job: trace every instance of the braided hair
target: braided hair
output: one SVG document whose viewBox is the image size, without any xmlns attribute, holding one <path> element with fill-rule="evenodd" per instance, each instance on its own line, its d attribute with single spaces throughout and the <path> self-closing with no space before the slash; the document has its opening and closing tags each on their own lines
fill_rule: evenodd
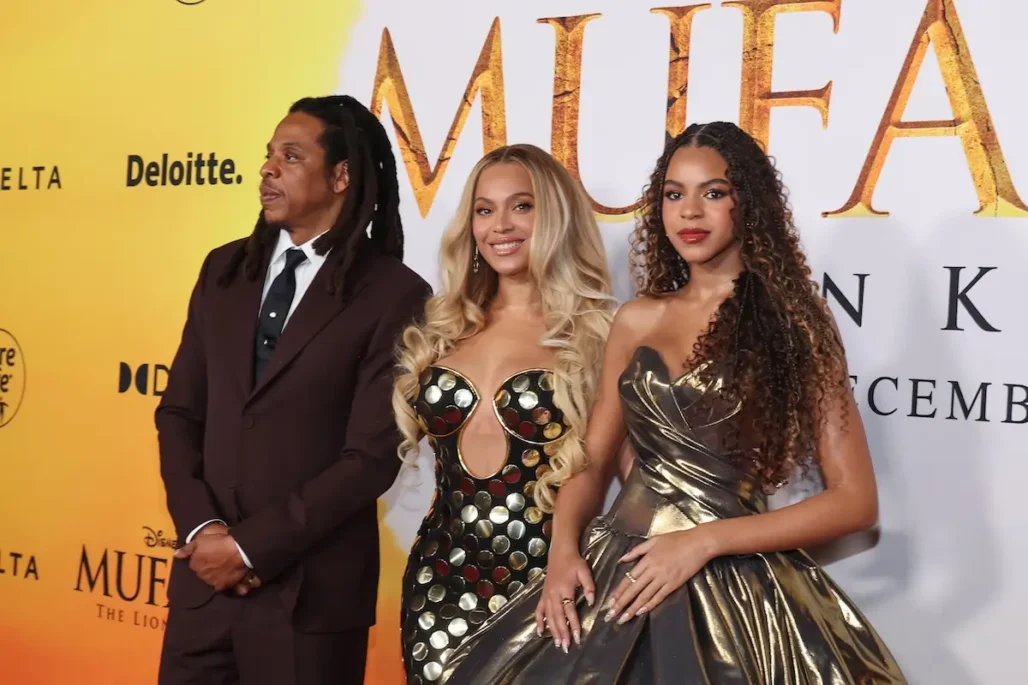
<svg viewBox="0 0 1028 685">
<path fill-rule="evenodd" d="M 723 396 L 742 405 L 741 419 L 728 439 L 731 454 L 750 466 L 768 493 L 784 484 L 798 471 L 802 472 L 816 460 L 816 442 L 829 407 L 848 387 L 844 349 L 828 307 L 820 295 L 800 243 L 779 171 L 757 142 L 734 123 L 691 124 L 682 134 L 668 141 L 645 190 L 642 217 L 632 237 L 631 263 L 639 295 L 658 295 L 679 290 L 689 281 L 689 266 L 668 240 L 661 214 L 665 176 L 674 153 L 682 147 L 708 147 L 723 157 L 736 199 L 735 229 L 744 270 L 736 280 L 734 292 L 721 304 L 711 326 L 698 339 L 686 364 L 701 374 L 725 373 Z"/>
<path fill-rule="evenodd" d="M 347 275 L 364 245 L 368 240 L 386 254 L 403 259 L 403 235 L 399 204 L 399 190 L 396 163 L 388 137 L 379 119 L 357 100 L 347 95 L 301 98 L 290 107 L 289 114 L 300 112 L 316 117 L 326 126 L 319 140 L 325 152 L 325 168 L 330 170 L 343 160 L 348 163 L 350 181 L 340 213 L 331 229 L 317 239 L 313 246 L 318 255 L 334 249 L 333 277 L 330 286 L 331 291 L 342 296 Z M 262 211 L 252 233 L 231 258 L 219 280 L 219 285 L 228 286 L 242 272 L 247 280 L 257 280 L 266 257 L 278 239 L 279 229 L 267 222 Z"/>
</svg>

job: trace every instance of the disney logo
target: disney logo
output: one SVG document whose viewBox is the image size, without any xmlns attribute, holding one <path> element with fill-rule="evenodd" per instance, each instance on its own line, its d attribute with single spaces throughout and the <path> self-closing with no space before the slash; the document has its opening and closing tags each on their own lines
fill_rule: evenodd
<svg viewBox="0 0 1028 685">
<path fill-rule="evenodd" d="M 148 526 L 144 526 L 143 529 L 145 533 L 144 538 L 144 543 L 148 548 L 165 547 L 175 549 L 178 545 L 176 541 L 164 537 L 163 529 L 155 531 Z"/>
</svg>

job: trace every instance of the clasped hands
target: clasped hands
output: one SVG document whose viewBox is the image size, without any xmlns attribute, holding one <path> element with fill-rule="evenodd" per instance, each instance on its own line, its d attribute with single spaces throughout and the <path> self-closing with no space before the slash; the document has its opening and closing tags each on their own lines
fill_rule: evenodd
<svg viewBox="0 0 1028 685">
<path fill-rule="evenodd" d="M 683 585 L 717 555 L 710 537 L 696 529 L 653 536 L 618 559 L 619 563 L 635 562 L 611 595 L 605 618 L 608 622 L 616 618 L 619 625 L 635 617 L 651 611 L 669 595 Z M 564 554 L 551 554 L 546 578 L 536 612 L 537 632 L 541 636 L 548 627 L 556 646 L 567 653 L 572 638 L 577 645 L 581 639 L 581 627 L 574 600 L 580 587 L 588 604 L 593 606 L 595 587 L 589 566 L 576 550 Z"/>
<path fill-rule="evenodd" d="M 227 527 L 219 523 L 212 523 L 207 525 L 196 534 L 191 542 L 176 550 L 173 557 L 188 559 L 190 568 L 206 583 L 220 593 L 233 588 L 237 595 L 244 596 L 261 586 L 261 581 L 244 563 L 234 540 Z"/>
</svg>

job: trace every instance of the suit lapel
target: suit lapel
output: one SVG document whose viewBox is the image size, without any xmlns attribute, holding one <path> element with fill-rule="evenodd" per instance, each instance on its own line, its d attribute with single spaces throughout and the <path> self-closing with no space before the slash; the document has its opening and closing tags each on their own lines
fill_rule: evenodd
<svg viewBox="0 0 1028 685">
<path fill-rule="evenodd" d="M 334 262 L 330 259 L 323 264 L 287 323 L 280 340 L 260 379 L 249 395 L 250 401 L 275 379 L 318 333 L 350 303 L 360 286 L 356 281 L 350 288 L 351 292 L 343 302 L 337 294 L 330 293 L 329 289 L 334 270 Z M 251 337 L 249 357 L 252 377 L 254 351 Z M 256 336 L 256 323 L 252 329 Z"/>
<path fill-rule="evenodd" d="M 226 335 L 229 339 L 227 349 L 240 351 L 233 355 L 235 370 L 243 396 L 249 396 L 253 389 L 253 373 L 255 353 L 255 343 L 263 289 L 269 264 L 265 263 L 255 281 L 250 281 L 241 276 L 237 288 L 237 293 L 232 306 L 226 316 Z"/>
</svg>

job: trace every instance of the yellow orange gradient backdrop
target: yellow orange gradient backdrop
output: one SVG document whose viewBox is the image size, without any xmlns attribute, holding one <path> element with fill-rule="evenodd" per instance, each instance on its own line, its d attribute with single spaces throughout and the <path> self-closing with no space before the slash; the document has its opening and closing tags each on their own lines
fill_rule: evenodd
<svg viewBox="0 0 1028 685">
<path fill-rule="evenodd" d="M 602 210 L 601 228 L 619 300 L 632 296 L 627 266 L 632 205 L 665 139 L 689 123 L 719 119 L 739 122 L 767 144 L 783 176 L 816 279 L 824 284 L 847 346 L 852 378 L 874 457 L 881 507 L 880 544 L 830 563 L 829 571 L 874 623 L 914 684 L 957 685 L 1028 682 L 1021 646 L 1026 602 L 1023 493 L 1028 412 L 1028 318 L 1021 294 L 1028 246 L 1028 129 L 1025 125 L 1028 3 L 967 0 L 756 0 L 703 4 L 609 0 L 487 3 L 449 0 L 5 0 L 0 17 L 0 685 L 154 683 L 159 652 L 172 529 L 159 476 L 153 412 L 181 331 L 190 289 L 206 252 L 251 230 L 258 206 L 255 188 L 265 142 L 291 102 L 305 95 L 347 92 L 379 108 L 397 155 L 408 264 L 438 287 L 437 245 L 470 171 L 483 152 L 506 142 L 537 143 L 574 170 Z M 422 477 L 382 498 L 382 579 L 366 683 L 403 683 L 398 644 L 399 586 L 408 548 L 433 493 L 432 458 L 427 448 L 421 452 Z M 128 158 L 185 160 L 190 152 L 233 160 L 240 184 L 127 187 Z"/>
<path fill-rule="evenodd" d="M 18 340 L 26 390 L 17 415 L 0 431 L 0 681 L 22 685 L 60 683 L 154 683 L 162 630 L 133 624 L 145 617 L 165 617 L 163 585 L 156 585 L 158 607 L 146 605 L 151 561 L 143 562 L 143 589 L 135 602 L 119 600 L 115 586 L 116 549 L 125 553 L 123 590 L 131 597 L 136 587 L 137 554 L 167 558 L 170 548 L 146 546 L 144 526 L 173 537 L 159 476 L 152 413 L 158 398 L 134 390 L 119 394 L 117 368 L 169 363 L 177 343 L 193 278 L 208 249 L 249 232 L 256 207 L 256 180 L 265 141 L 290 102 L 304 95 L 335 92 L 339 61 L 360 4 L 335 0 L 217 0 L 189 7 L 174 0 L 61 2 L 43 0 L 7 0 L 0 25 L 0 167 L 25 168 L 25 190 L 18 190 L 16 169 L 0 196 L 4 293 L 0 300 L 0 325 Z M 233 159 L 242 184 L 228 186 L 126 187 L 127 156 L 184 158 L 189 151 Z M 372 643 L 368 682 L 391 682 L 400 676 L 397 630 L 398 578 L 383 587 L 379 627 Z M 85 581 L 76 592 L 83 545 L 94 571 L 107 549 L 111 599 Z M 384 569 L 402 568 L 405 556 L 388 536 L 384 541 Z M 35 190 L 34 166 L 46 166 L 41 190 Z M 55 165 L 62 187 L 45 188 Z M 124 613 L 110 621 L 98 603 Z M 36 572 L 25 573 L 32 556 Z"/>
</svg>

